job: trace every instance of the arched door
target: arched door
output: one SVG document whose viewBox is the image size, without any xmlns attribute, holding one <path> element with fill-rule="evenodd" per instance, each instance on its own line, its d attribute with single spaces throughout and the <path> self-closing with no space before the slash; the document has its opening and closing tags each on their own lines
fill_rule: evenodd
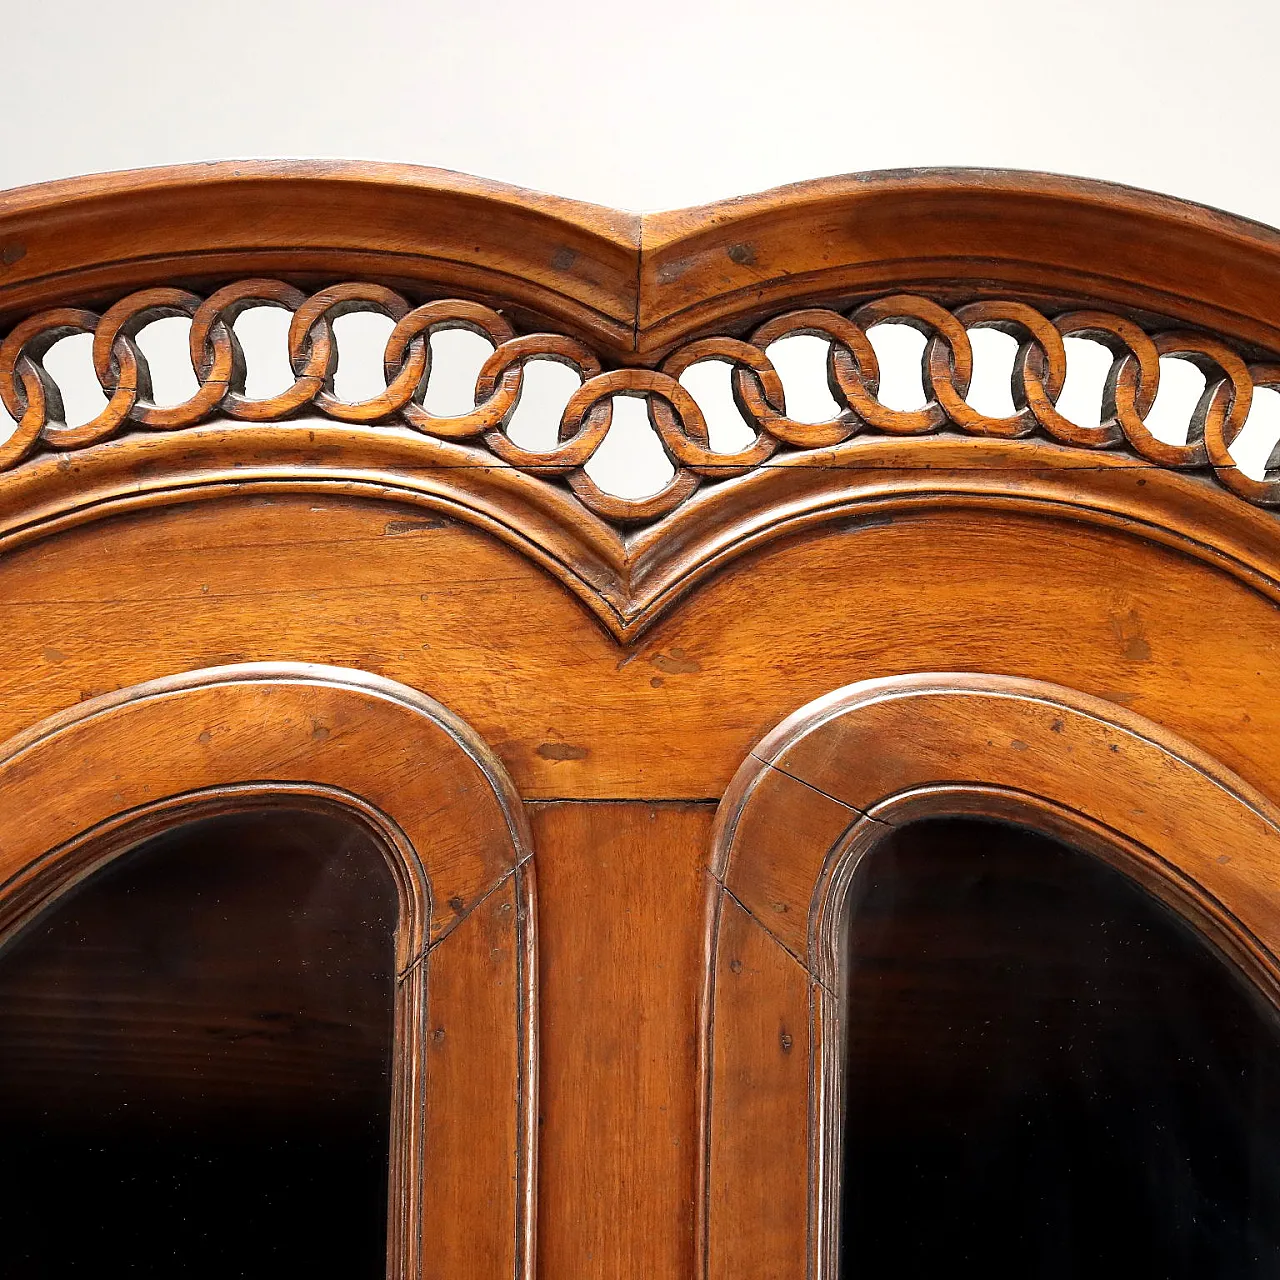
<svg viewBox="0 0 1280 1280">
<path fill-rule="evenodd" d="M 427 697 L 367 673 L 303 664 L 259 664 L 194 672 L 91 700 L 0 747 L 0 803 L 13 819 L 0 826 L 0 1050 L 0 1128 L 14 1151 L 9 1257 L 19 1275 L 87 1263 L 140 1268 L 142 1273 L 275 1275 L 309 1267 L 392 1276 L 520 1276 L 529 1265 L 535 1041 L 533 880 L 525 818 L 504 773 L 469 728 Z M 38 1234 L 70 1213 L 78 1219 L 64 1234 Z"/>
<path fill-rule="evenodd" d="M 722 803 L 711 869 L 710 974 L 704 1006 L 704 1231 L 709 1276 L 893 1275 L 936 1250 L 964 1253 L 994 1212 L 1005 1224 L 974 1265 L 1064 1275 L 1095 1258 L 1107 1235 L 1113 1260 L 1128 1248 L 1152 1266 L 1167 1252 L 1169 1274 L 1264 1275 L 1276 1256 L 1277 1172 L 1270 1154 L 1280 1116 L 1275 946 L 1280 930 L 1273 889 L 1280 860 L 1280 826 L 1268 802 L 1201 753 L 1122 709 L 1060 687 L 1003 677 L 946 673 L 869 682 L 839 691 L 799 711 L 756 747 Z M 954 1216 L 930 1198 L 950 1179 Z M 1171 1166 L 1143 1182 L 1135 1173 L 1163 1156 Z"/>
</svg>

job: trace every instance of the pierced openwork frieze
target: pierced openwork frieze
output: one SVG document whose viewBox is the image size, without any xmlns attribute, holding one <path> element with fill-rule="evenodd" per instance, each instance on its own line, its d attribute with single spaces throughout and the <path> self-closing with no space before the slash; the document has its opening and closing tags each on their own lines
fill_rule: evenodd
<svg viewBox="0 0 1280 1280">
<path fill-rule="evenodd" d="M 18 426 L 0 446 L 0 470 L 15 468 L 42 449 L 79 449 L 127 432 L 180 430 L 219 416 L 264 424 L 313 413 L 376 430 L 390 423 L 475 448 L 479 464 L 500 463 L 568 485 L 587 509 L 615 524 L 643 524 L 674 511 L 701 487 L 752 471 L 782 453 L 833 448 L 868 432 L 901 437 L 949 432 L 1008 439 L 1037 435 L 1073 449 L 1122 451 L 1154 467 L 1210 472 L 1227 489 L 1255 505 L 1280 505 L 1280 457 L 1272 455 L 1260 480 L 1244 473 L 1232 453 L 1258 387 L 1280 387 L 1280 364 L 1248 363 L 1226 343 L 1198 331 L 1149 332 L 1132 318 L 1104 310 L 1078 309 L 1050 316 L 1024 302 L 988 299 L 949 309 L 921 295 L 897 294 L 870 301 L 847 314 L 827 308 L 794 309 L 765 321 L 747 337 L 705 336 L 674 349 L 657 368 L 605 367 L 598 353 L 574 337 L 552 333 L 517 333 L 503 313 L 472 301 L 445 298 L 414 306 L 402 294 L 376 283 L 340 283 L 309 295 L 278 279 L 247 279 L 226 285 L 205 297 L 173 286 L 145 289 L 123 298 L 103 314 L 72 307 L 43 311 L 16 324 L 0 345 L 0 399 Z M 641 397 L 674 473 L 661 492 L 638 500 L 607 493 L 585 470 L 610 431 L 616 396 Z M 424 408 L 433 333 L 469 329 L 494 346 L 474 385 L 474 409 L 442 417 Z M 381 313 L 394 323 L 383 354 L 384 392 L 353 403 L 334 393 L 339 354 L 332 321 L 356 311 Z M 800 334 L 827 341 L 827 382 L 839 412 L 816 424 L 789 416 L 782 380 L 768 353 L 772 343 Z M 294 383 L 278 394 L 262 399 L 247 396 L 247 359 L 233 326 L 240 313 L 263 305 L 289 311 L 288 348 Z M 521 400 L 526 365 L 548 360 L 570 367 L 582 380 L 555 424 L 555 444 L 541 451 L 516 444 L 506 430 Z M 878 399 L 880 368 L 868 331 L 885 323 L 907 324 L 926 336 L 922 374 L 927 403 L 914 411 L 891 408 Z M 144 327 L 167 316 L 190 319 L 189 352 L 198 390 L 181 405 L 153 402 L 149 365 L 136 340 Z M 52 344 L 72 334 L 92 334 L 93 368 L 107 403 L 88 423 L 66 425 L 60 390 L 42 363 Z M 1013 415 L 985 415 L 967 401 L 975 360 L 968 332 L 979 327 L 1000 330 L 1019 342 L 1012 378 Z M 705 410 L 680 379 L 691 367 L 707 360 L 728 364 L 735 403 L 755 436 L 746 447 L 728 453 L 713 449 Z M 1067 378 L 1066 337 L 1091 338 L 1113 354 L 1098 425 L 1078 425 L 1056 408 Z M 1207 380 L 1183 444 L 1158 440 L 1146 423 L 1160 384 L 1160 358 L 1187 359 Z"/>
</svg>

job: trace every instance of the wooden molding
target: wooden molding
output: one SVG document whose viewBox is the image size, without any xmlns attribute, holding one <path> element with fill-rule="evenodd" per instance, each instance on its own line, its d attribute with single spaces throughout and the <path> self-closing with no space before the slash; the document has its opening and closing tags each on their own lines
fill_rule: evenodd
<svg viewBox="0 0 1280 1280">
<path fill-rule="evenodd" d="M 807 455 L 791 455 L 696 496 L 656 526 L 628 535 L 588 512 L 561 488 L 512 468 L 469 466 L 462 446 L 391 429 L 372 432 L 328 423 L 284 426 L 210 425 L 172 434 L 125 436 L 77 453 L 41 456 L 0 477 L 0 553 L 114 515 L 183 503 L 268 493 L 352 495 L 404 504 L 478 526 L 530 557 L 576 595 L 618 641 L 631 643 L 698 585 L 742 555 L 794 534 L 907 518 L 939 510 L 1028 512 L 1065 528 L 1080 521 L 1172 547 L 1230 574 L 1273 599 L 1280 600 L 1280 526 L 1274 517 L 1193 476 L 1134 466 L 1119 456 L 1094 455 L 1086 467 L 1068 450 L 1041 442 L 938 438 L 868 439 L 822 451 L 812 466 Z"/>
<path fill-rule="evenodd" d="M 1107 183 L 1042 174 L 984 170 L 904 170 L 826 178 L 698 208 L 638 216 L 437 169 L 386 164 L 321 161 L 234 161 L 98 175 L 22 188 L 0 196 L 0 324 L 39 308 L 74 303 L 95 305 L 165 279 L 196 283 L 242 275 L 281 274 L 304 279 L 388 278 L 520 301 L 532 312 L 594 333 L 601 324 L 613 334 L 609 356 L 644 361 L 696 333 L 825 297 L 858 296 L 969 281 L 985 290 L 1031 290 L 1044 297 L 1086 297 L 1170 317 L 1270 350 L 1280 349 L 1280 235 L 1263 225 L 1180 200 Z"/>
<path fill-rule="evenodd" d="M 861 860 L 889 830 L 925 817 L 985 816 L 1030 826 L 1105 858 L 1182 914 L 1275 1005 L 1280 999 L 1280 811 L 1229 770 L 1153 722 L 1086 694 L 1038 681 L 977 674 L 926 674 L 864 682 L 841 689 L 800 709 L 764 738 L 743 764 L 721 803 L 709 866 L 708 953 L 703 1011 L 703 1255 L 707 1277 L 838 1276 L 843 979 L 850 888 Z"/>
<path fill-rule="evenodd" d="M 0 943 L 90 870 L 156 831 L 200 815 L 265 804 L 337 811 L 375 836 L 401 889 L 392 1275 L 649 1275 L 834 1279 L 845 898 L 862 856 L 886 830 L 934 814 L 978 814 L 1033 825 L 1114 863 L 1184 915 L 1273 1002 L 1280 992 L 1280 820 L 1267 796 L 1280 795 L 1280 612 L 1280 453 L 1245 475 L 1232 452 L 1259 389 L 1280 389 L 1280 233 L 1175 200 L 1044 175 L 935 171 L 836 178 L 705 208 L 636 217 L 439 172 L 370 165 L 247 163 L 110 175 L 0 195 L 0 399 L 18 428 L 0 443 L 0 571 L 7 625 L 0 788 L 13 819 L 0 832 Z M 662 493 L 629 499 L 603 490 L 588 469 L 621 395 L 641 399 L 673 475 Z M 466 409 L 448 417 L 427 409 L 432 340 L 444 329 L 469 329 L 493 344 Z M 881 400 L 874 325 L 906 322 L 925 336 L 923 406 L 897 411 Z M 769 351 L 791 334 L 827 339 L 832 418 L 805 422 Z M 369 399 L 338 396 L 339 317 L 378 312 L 392 331 Z M 261 304 L 284 310 L 290 386 L 257 399 L 236 317 Z M 1072 336 L 1104 344 L 1113 357 L 1098 423 L 1075 424 L 1059 412 Z M 1016 338 L 1011 413 L 988 416 L 968 401 L 979 327 Z M 582 381 L 543 437 L 514 423 L 528 362 L 556 360 Z M 1207 380 L 1180 444 L 1148 429 L 1163 358 L 1192 362 Z M 149 323 L 189 323 L 190 399 L 159 404 L 144 354 Z M 746 429 L 734 454 L 712 448 L 713 421 L 680 379 L 702 360 L 721 361 Z M 86 423 L 63 412 L 52 345 L 77 332 L 106 406 Z M 546 959 L 538 990 L 530 838 L 508 772 L 534 804 Z M 750 743 L 797 704 L 807 706 L 761 742 L 712 816 Z M 445 692 L 475 733 L 414 688 Z"/>
<path fill-rule="evenodd" d="M 166 282 L 200 283 L 249 275 L 285 275 L 302 280 L 374 278 L 499 299 L 530 315 L 584 331 L 610 334 L 618 348 L 630 346 L 634 330 L 636 216 L 437 169 L 375 163 L 245 161 L 182 166 L 78 178 L 14 190 L 0 198 L 0 324 L 41 308 L 68 304 L 101 305 L 144 285 Z"/>
<path fill-rule="evenodd" d="M 830 521 L 882 520 L 923 506 L 1020 507 L 1116 527 L 1184 549 L 1277 596 L 1275 521 L 1255 509 L 1280 504 L 1280 466 L 1258 479 L 1241 472 L 1231 452 L 1257 388 L 1280 384 L 1280 234 L 1185 202 L 1101 184 L 1032 174 L 933 170 L 829 179 L 695 210 L 636 217 L 438 171 L 355 164 L 241 163 L 117 174 L 23 189 L 0 198 L 0 396 L 19 427 L 0 447 L 0 546 L 11 546 L 126 509 L 267 489 L 342 490 L 448 512 L 494 532 L 560 577 L 620 640 L 630 640 L 720 564 L 773 538 Z M 675 473 L 660 495 L 626 500 L 601 491 L 584 468 L 608 430 L 615 395 L 642 397 Z M 421 404 L 431 333 L 460 326 L 486 335 L 497 348 L 478 380 L 475 411 L 435 418 Z M 397 323 L 386 353 L 387 392 L 360 403 L 342 402 L 331 389 L 337 351 L 330 320 L 352 309 L 380 311 Z M 766 347 L 792 333 L 814 333 L 832 340 L 829 377 L 841 411 L 826 424 L 792 420 Z M 295 385 L 269 400 L 249 399 L 233 318 L 251 304 L 288 309 Z M 547 450 L 517 447 L 505 432 L 529 359 L 568 363 L 584 378 Z M 882 406 L 868 328 L 893 320 L 927 332 L 925 408 L 905 413 Z M 189 316 L 198 392 L 183 406 L 154 405 L 137 329 L 169 315 Z M 1012 417 L 984 418 L 965 401 L 973 361 L 967 330 L 986 325 L 1014 334 L 1021 344 Z M 1101 424 L 1077 427 L 1055 410 L 1066 372 L 1062 335 L 1085 334 L 1111 347 L 1115 360 Z M 108 407 L 88 424 L 65 425 L 58 390 L 40 363 L 51 342 L 88 331 Z M 704 415 L 678 378 L 699 360 L 725 361 L 755 441 L 732 455 L 712 450 Z M 1207 387 L 1182 446 L 1157 440 L 1146 427 L 1163 356 L 1181 356 L 1205 370 Z"/>
<path fill-rule="evenodd" d="M 267 803 L 336 809 L 368 827 L 385 853 L 399 890 L 388 1275 L 400 1277 L 531 1276 L 536 1095 L 536 966 L 533 866 L 524 811 L 501 767 L 471 730 L 437 703 L 413 690 L 367 673 L 311 664 L 245 664 L 186 673 L 89 700 L 0 745 L 0 794 L 23 821 L 0 830 L 0 937 L 9 937 L 93 871 L 156 831 L 207 814 Z"/>
</svg>

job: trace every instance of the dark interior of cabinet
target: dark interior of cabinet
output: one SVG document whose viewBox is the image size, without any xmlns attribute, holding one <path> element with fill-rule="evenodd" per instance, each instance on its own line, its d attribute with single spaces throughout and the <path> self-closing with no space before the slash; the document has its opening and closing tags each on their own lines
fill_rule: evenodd
<svg viewBox="0 0 1280 1280">
<path fill-rule="evenodd" d="M 5 1277 L 54 1277 L 115 1273 L 140 1276 L 257 1277 L 310 1274 L 356 1278 L 384 1276 L 396 890 L 380 849 L 356 823 L 318 812 L 274 809 L 199 819 L 151 839 L 104 867 L 20 934 L 0 956 L 0 1237 Z"/>
<path fill-rule="evenodd" d="M 973 820 L 936 820 L 903 828 L 870 853 L 857 874 L 850 920 L 847 1065 L 842 1230 L 843 1275 L 860 1280 L 948 1274 L 1023 1277 L 1273 1278 L 1280 1274 L 1280 1036 L 1275 1015 L 1182 919 L 1126 876 L 1090 855 L 1012 826 Z"/>
</svg>

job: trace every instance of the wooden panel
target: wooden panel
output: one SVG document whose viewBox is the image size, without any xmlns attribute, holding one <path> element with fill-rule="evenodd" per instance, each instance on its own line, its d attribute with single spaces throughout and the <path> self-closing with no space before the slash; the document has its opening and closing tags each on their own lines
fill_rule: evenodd
<svg viewBox="0 0 1280 1280">
<path fill-rule="evenodd" d="M 753 742 L 797 707 L 840 686 L 870 677 L 925 670 L 985 670 L 1052 680 L 1116 701 L 1185 735 L 1261 788 L 1280 792 L 1280 703 L 1263 695 L 1280 681 L 1280 618 L 1274 605 L 1228 577 L 1166 549 L 1100 530 L 999 515 L 947 513 L 797 539 L 735 563 L 628 649 L 618 646 L 570 596 L 525 559 L 481 533 L 387 504 L 280 497 L 194 505 L 72 532 L 0 558 L 0 623 L 8 655 L 0 663 L 0 738 L 92 693 L 168 673 L 220 663 L 277 658 L 320 660 L 379 672 L 441 698 L 492 745 L 526 797 L 718 798 Z M 1231 619 L 1231 626 L 1204 627 L 1208 615 Z"/>
<path fill-rule="evenodd" d="M 739 1280 L 744 1276 L 784 1280 L 799 1280 L 806 1275 L 809 1195 L 808 1169 L 810 1050 L 810 984 L 806 972 L 726 894 L 721 899 L 715 978 L 711 1141 L 708 1196 L 708 1237 L 716 1244 L 710 1255 L 709 1280 Z"/>
<path fill-rule="evenodd" d="M 426 1046 L 426 1155 L 432 1169 L 448 1173 L 433 1179 L 423 1202 L 422 1275 L 429 1280 L 518 1274 L 516 1249 L 520 1238 L 511 1191 L 519 1179 L 521 1064 L 518 1040 L 511 1034 L 511 1012 L 518 975 L 517 902 L 514 877 L 509 877 L 428 955 Z M 477 1230 L 482 1219 L 495 1229 Z M 485 1186 L 474 1185 L 482 1169 Z"/>
<path fill-rule="evenodd" d="M 540 889 L 541 1122 L 539 1192 L 539 1275 L 580 1280 L 649 1280 L 692 1276 L 697 1116 L 695 1044 L 703 946 L 704 861 L 713 817 L 713 806 L 630 804 L 535 805 L 532 810 Z"/>
</svg>

